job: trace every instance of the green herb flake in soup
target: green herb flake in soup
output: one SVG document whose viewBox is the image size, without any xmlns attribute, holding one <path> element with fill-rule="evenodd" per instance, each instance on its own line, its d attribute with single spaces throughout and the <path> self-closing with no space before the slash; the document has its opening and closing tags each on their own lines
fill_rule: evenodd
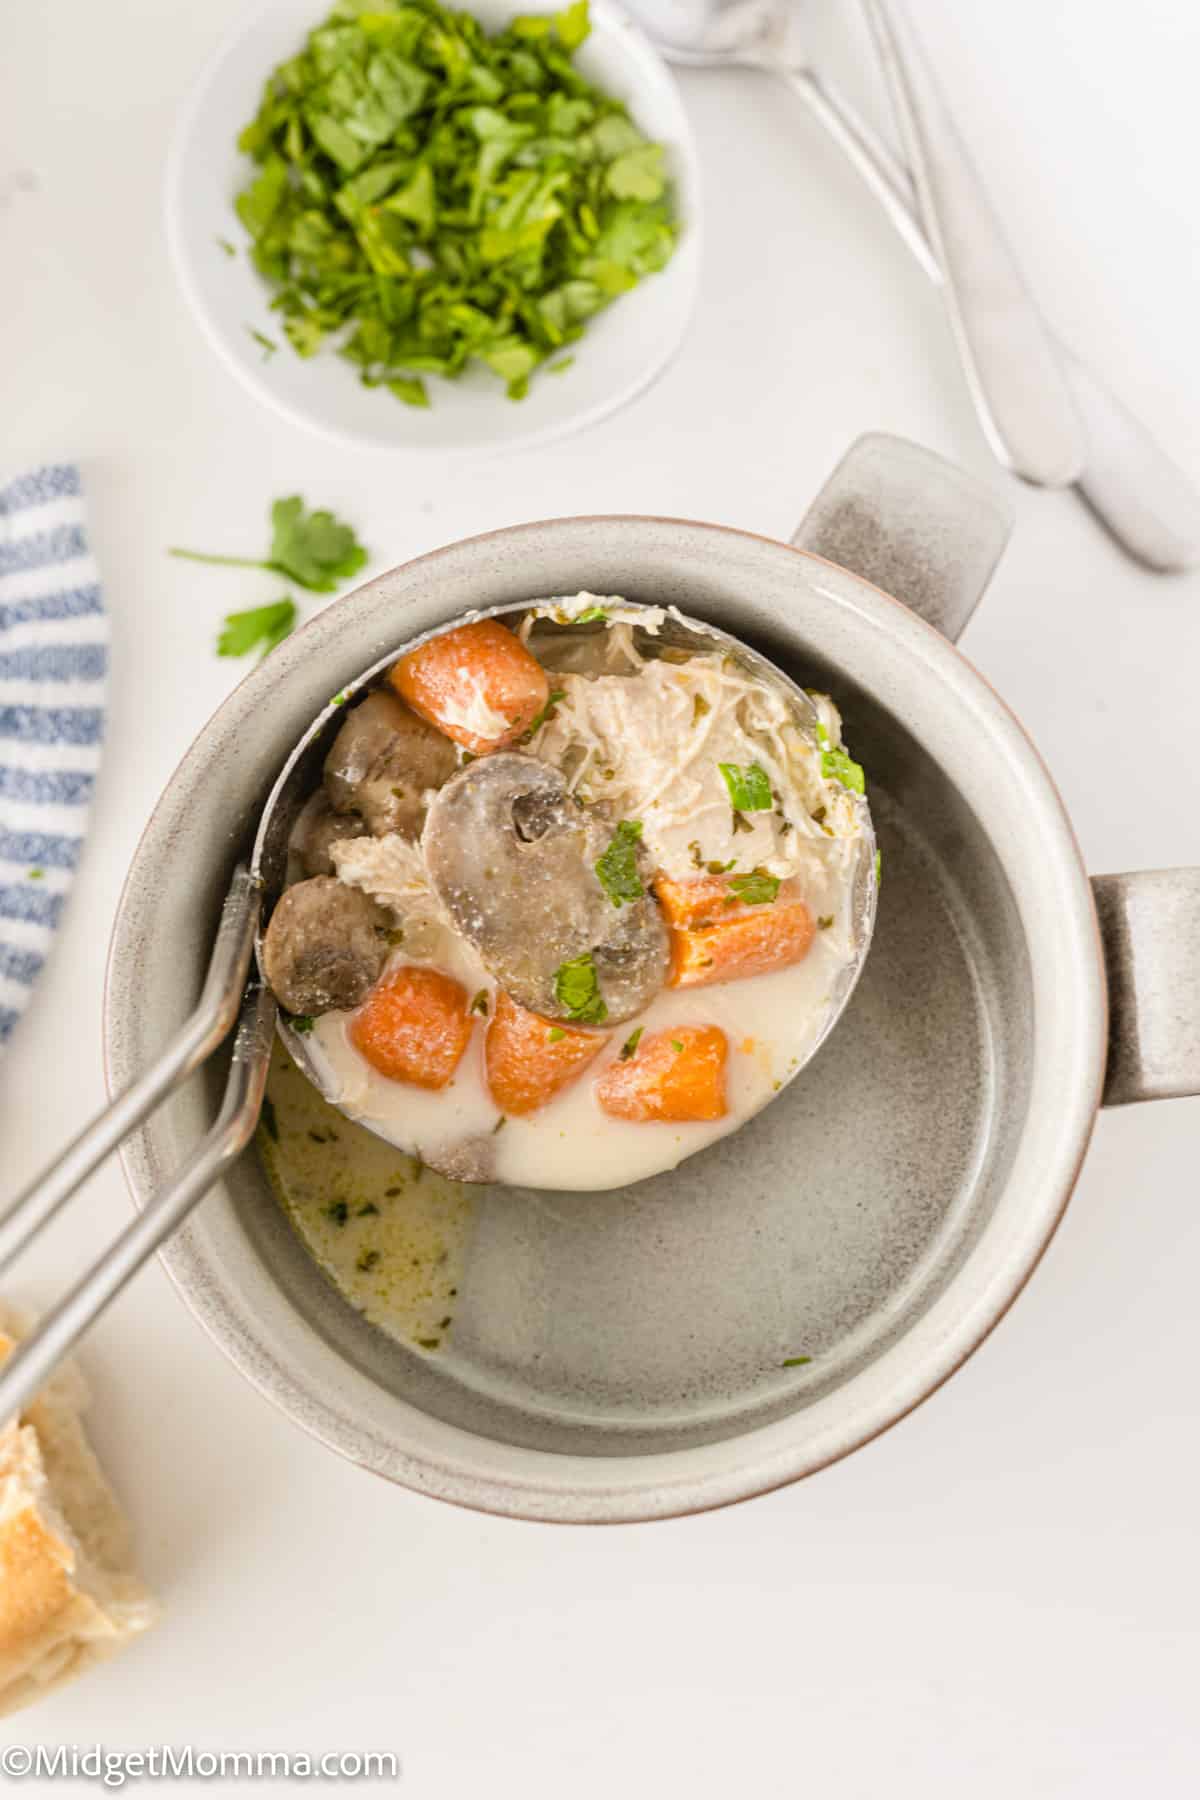
<svg viewBox="0 0 1200 1800">
<path fill-rule="evenodd" d="M 595 865 L 597 876 L 615 906 L 636 901 L 644 895 L 645 889 L 638 870 L 638 846 L 643 830 L 641 822 L 634 820 L 622 820 L 617 826 L 611 841 Z"/>
<path fill-rule="evenodd" d="M 600 1024 L 607 1018 L 607 1007 L 600 993 L 598 979 L 592 956 L 588 954 L 560 966 L 555 975 L 555 995 L 570 1017 L 582 1023 Z"/>
<path fill-rule="evenodd" d="M 769 776 L 757 762 L 744 767 L 729 763 L 720 763 L 719 768 L 727 789 L 732 807 L 737 812 L 770 811 L 774 805 Z"/>
<path fill-rule="evenodd" d="M 495 37 L 467 12 L 451 11 L 434 0 L 372 0 L 361 9 L 343 4 L 268 78 L 257 115 L 237 141 L 259 167 L 235 203 L 291 347 L 305 358 L 330 345 L 358 370 L 360 380 L 413 407 L 429 405 L 425 376 L 458 377 L 470 363 L 491 370 L 519 400 L 540 366 L 563 367 L 562 348 L 581 337 L 589 319 L 668 263 L 677 239 L 662 146 L 647 140 L 619 101 L 586 81 L 571 59 L 590 31 L 586 0 L 558 13 L 516 18 Z"/>
<path fill-rule="evenodd" d="M 774 904 L 781 884 L 780 878 L 758 869 L 751 873 L 732 877 L 729 883 L 731 901 L 738 900 L 747 905 Z"/>
<path fill-rule="evenodd" d="M 258 1150 L 273 1188 L 306 1248 L 347 1300 L 371 1322 L 410 1347 L 446 1349 L 457 1293 L 463 1285 L 466 1254 L 473 1221 L 472 1190 L 425 1169 L 371 1132 L 351 1122 L 326 1102 L 278 1045 L 272 1058 Z"/>
<path fill-rule="evenodd" d="M 823 775 L 829 779 L 835 779 L 848 789 L 861 795 L 865 794 L 865 773 L 863 767 L 843 751 L 825 749 L 822 753 L 821 765 Z"/>
</svg>

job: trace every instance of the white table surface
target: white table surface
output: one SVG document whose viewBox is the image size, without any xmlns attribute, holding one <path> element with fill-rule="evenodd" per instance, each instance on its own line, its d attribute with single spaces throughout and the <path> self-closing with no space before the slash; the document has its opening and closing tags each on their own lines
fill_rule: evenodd
<svg viewBox="0 0 1200 1800">
<path fill-rule="evenodd" d="M 119 1661 L 3 1727 L 0 1743 L 399 1751 L 413 1796 L 781 1795 L 1190 1796 L 1197 1792 L 1199 1622 L 1200 1100 L 1103 1116 L 1072 1208 L 1028 1294 L 968 1367 L 902 1426 L 829 1472 L 753 1504 L 680 1522 L 605 1530 L 529 1526 L 460 1512 L 373 1480 L 320 1449 L 245 1387 L 186 1314 L 156 1264 L 145 1272 L 88 1343 L 96 1440 L 136 1519 L 144 1569 L 167 1603 L 163 1625 Z M 236 0 L 60 0 L 8 9 L 0 90 L 0 384 L 6 458 L 82 457 L 114 629 L 111 727 L 91 838 L 60 945 L 0 1073 L 1 1194 L 15 1189 L 102 1100 L 99 1025 L 103 955 L 120 883 L 141 824 L 176 759 L 239 674 L 211 650 L 220 613 L 275 596 L 272 577 L 236 579 L 167 561 L 164 545 L 256 546 L 271 496 L 297 490 L 358 522 L 381 568 L 463 534 L 578 510 L 679 513 L 785 536 L 836 456 L 863 429 L 900 431 L 983 473 L 991 466 L 958 377 L 936 300 L 840 164 L 783 91 L 752 75 L 690 76 L 683 85 L 702 148 L 710 221 L 700 312 L 683 356 L 637 406 L 562 447 L 456 471 L 338 451 L 267 416 L 216 363 L 183 310 L 166 259 L 161 217 L 164 146 L 198 64 L 241 11 Z M 1045 310 L 1200 480 L 1200 270 L 1198 227 L 1200 12 L 1183 0 L 912 1 Z M 1017 710 L 1050 762 L 1096 871 L 1200 860 L 1200 578 L 1158 580 L 1124 562 L 1072 497 L 1021 491 L 1016 538 L 964 648 Z M 25 1292 L 43 1300 L 128 1214 L 120 1173 L 108 1169 L 30 1264 Z M 812 0 L 814 41 L 873 106 L 850 9 Z"/>
</svg>

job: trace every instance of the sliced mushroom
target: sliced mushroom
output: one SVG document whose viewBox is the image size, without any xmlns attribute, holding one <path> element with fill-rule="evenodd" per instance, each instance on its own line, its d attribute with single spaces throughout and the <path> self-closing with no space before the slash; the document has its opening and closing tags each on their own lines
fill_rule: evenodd
<svg viewBox="0 0 1200 1800">
<path fill-rule="evenodd" d="M 494 1180 L 496 1157 L 494 1137 L 488 1136 L 467 1138 L 458 1144 L 421 1150 L 421 1157 L 427 1166 L 455 1181 L 474 1184 L 485 1184 Z"/>
<path fill-rule="evenodd" d="M 598 979 L 610 1019 L 615 1022 L 633 1017 L 647 1005 L 666 983 L 670 961 L 669 935 L 656 902 L 650 896 L 616 910 L 609 936 L 592 951 Z"/>
<path fill-rule="evenodd" d="M 557 770 L 531 756 L 500 751 L 459 772 L 431 801 L 422 841 L 431 882 L 459 931 L 475 945 L 491 974 L 522 1005 L 551 1019 L 572 1017 L 556 993 L 556 976 L 563 965 L 591 954 L 609 1020 L 616 1023 L 641 1009 L 664 982 L 668 964 L 667 932 L 654 900 L 648 897 L 616 908 L 595 874 L 595 865 L 612 838 L 612 824 L 597 811 L 574 800 Z"/>
<path fill-rule="evenodd" d="M 290 1013 L 313 1016 L 356 1007 L 379 978 L 389 952 L 390 915 L 367 895 L 328 876 L 318 876 L 286 888 L 272 913 L 263 944 L 263 965 L 268 983 L 283 1007 Z"/>
<path fill-rule="evenodd" d="M 306 876 L 335 875 L 336 869 L 330 851 L 330 844 L 360 837 L 367 833 L 367 824 L 358 813 L 339 813 L 333 809 L 324 790 L 319 788 L 302 810 L 291 836 L 290 847 L 298 857 Z"/>
<path fill-rule="evenodd" d="M 377 689 L 351 710 L 340 729 L 324 764 L 324 786 L 335 812 L 360 814 L 371 836 L 397 832 L 415 838 L 420 832 L 424 817 L 426 792 L 440 787 L 458 767 L 457 749 L 449 740 L 390 693 Z"/>
</svg>

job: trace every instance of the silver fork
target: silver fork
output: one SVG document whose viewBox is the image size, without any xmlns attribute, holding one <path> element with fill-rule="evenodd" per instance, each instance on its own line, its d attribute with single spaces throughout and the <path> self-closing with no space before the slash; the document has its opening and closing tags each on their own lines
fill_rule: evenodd
<svg viewBox="0 0 1200 1800">
<path fill-rule="evenodd" d="M 941 289 L 947 277 L 923 224 L 913 176 L 842 95 L 781 40 L 780 16 L 773 7 L 734 7 L 727 15 L 728 38 L 715 44 L 713 24 L 723 13 L 708 0 L 684 10 L 670 9 L 668 36 L 655 0 L 625 0 L 670 64 L 694 68 L 744 67 L 771 74 L 790 88 L 839 148 L 883 208 L 899 236 L 929 278 Z M 1188 479 L 1097 374 L 1051 332 L 1050 338 L 1086 437 L 1086 457 L 1074 489 L 1125 552 L 1150 569 L 1163 573 L 1183 571 L 1200 563 L 1200 497 Z"/>
</svg>

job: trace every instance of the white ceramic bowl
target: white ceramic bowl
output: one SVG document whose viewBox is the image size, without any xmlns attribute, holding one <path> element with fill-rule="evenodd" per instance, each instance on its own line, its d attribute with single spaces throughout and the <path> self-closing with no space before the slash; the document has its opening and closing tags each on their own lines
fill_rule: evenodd
<svg viewBox="0 0 1200 1800">
<path fill-rule="evenodd" d="M 606 516 L 527 524 L 442 548 L 335 600 L 251 673 L 205 728 L 169 784 L 133 858 L 112 941 L 104 1022 L 109 1089 L 116 1094 L 155 1059 L 196 1001 L 229 874 L 293 745 L 329 697 L 382 653 L 478 608 L 584 587 L 682 607 L 759 648 L 791 676 L 836 694 L 868 776 L 884 871 L 875 943 L 852 1002 L 818 1058 L 754 1120 L 668 1174 L 600 1195 L 481 1189 L 451 1330 L 434 1356 L 376 1330 L 341 1297 L 290 1226 L 255 1156 L 242 1157 L 170 1242 L 164 1261 L 196 1315 L 237 1366 L 292 1419 L 356 1462 L 430 1495 L 516 1516 L 575 1522 L 650 1519 L 727 1503 L 809 1473 L 866 1442 L 928 1396 L 981 1343 L 1028 1279 L 1063 1213 L 1099 1103 L 1200 1092 L 1200 869 L 1100 878 L 1104 936 L 1067 816 L 1036 751 L 997 695 L 930 623 L 961 628 L 1008 534 L 991 498 L 936 458 L 890 439 L 866 439 L 853 449 L 798 534 L 808 553 L 727 528 L 663 519 Z M 137 1204 L 145 1207 L 212 1125 L 226 1073 L 221 1059 L 171 1097 L 121 1150 Z M 871 579 L 910 593 L 923 618 L 826 557 L 863 564 Z"/>
<path fill-rule="evenodd" d="M 697 158 L 692 135 L 673 78 L 645 36 L 611 0 L 591 0 L 592 32 L 576 60 L 593 82 L 625 101 L 641 130 L 665 144 L 683 234 L 671 262 L 593 320 L 572 350 L 574 365 L 561 376 L 534 379 L 524 402 L 509 402 L 498 379 L 485 370 L 469 370 L 456 384 L 430 379 L 431 409 L 410 409 L 383 390 L 362 387 L 353 368 L 331 352 L 304 361 L 291 351 L 269 306 L 271 294 L 245 254 L 249 243 L 232 203 L 254 167 L 236 148 L 237 135 L 256 112 L 264 79 L 329 11 L 327 0 L 270 0 L 217 52 L 200 77 L 179 124 L 168 165 L 166 199 L 168 240 L 183 292 L 211 346 L 252 393 L 289 419 L 345 444 L 397 451 L 500 451 L 546 442 L 601 419 L 637 395 L 662 371 L 683 340 L 692 310 L 699 271 L 701 217 Z M 468 8 L 494 32 L 517 13 L 558 10 L 546 0 L 472 0 Z M 268 358 L 250 333 L 258 328 L 281 344 Z M 238 248 L 232 259 L 219 247 L 222 237 Z"/>
</svg>

